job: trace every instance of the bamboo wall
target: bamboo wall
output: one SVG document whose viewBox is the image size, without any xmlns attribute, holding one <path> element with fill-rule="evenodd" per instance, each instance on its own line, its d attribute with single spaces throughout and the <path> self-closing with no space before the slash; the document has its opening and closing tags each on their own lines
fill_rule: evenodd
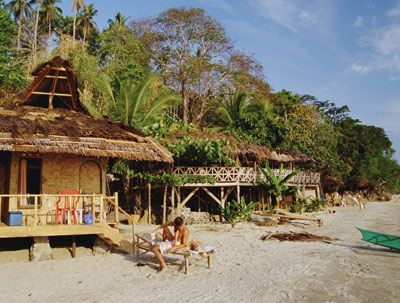
<svg viewBox="0 0 400 303">
<path fill-rule="evenodd" d="M 106 193 L 106 167 L 107 163 L 106 159 L 102 159 L 79 157 L 70 157 L 55 155 L 56 156 L 37 157 L 42 159 L 41 181 L 42 179 L 41 194 L 57 194 L 65 189 L 76 189 L 83 193 Z M 13 153 L 11 160 L 10 185 L 9 194 L 19 194 L 19 164 L 21 158 L 28 158 L 20 154 Z M 18 210 L 17 200 L 10 200 L 9 211 Z M 53 208 L 56 206 L 52 205 L 48 208 Z M 24 213 L 29 212 L 29 210 L 24 210 Z"/>
</svg>

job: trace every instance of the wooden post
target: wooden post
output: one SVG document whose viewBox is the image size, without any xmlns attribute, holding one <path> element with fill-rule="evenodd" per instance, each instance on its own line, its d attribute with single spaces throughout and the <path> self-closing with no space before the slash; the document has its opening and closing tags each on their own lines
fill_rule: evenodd
<svg viewBox="0 0 400 303">
<path fill-rule="evenodd" d="M 34 198 L 34 226 L 36 226 L 38 222 L 38 214 L 37 210 L 38 212 L 37 206 L 38 208 L 38 198 L 36 195 Z"/>
<path fill-rule="evenodd" d="M 76 258 L 76 238 L 74 234 L 72 237 L 72 258 Z"/>
<path fill-rule="evenodd" d="M 115 210 L 115 220 L 116 224 L 119 224 L 119 207 L 118 196 L 118 192 L 115 192 L 114 194 Z"/>
<path fill-rule="evenodd" d="M 70 217 L 74 217 L 75 219 L 74 214 L 71 213 L 71 211 L 73 208 L 72 196 L 68 196 L 68 200 L 69 204 L 68 204 L 70 209 L 68 213 L 68 218 L 67 216 L 68 223 L 67 221 L 68 225 L 71 225 L 71 222 L 72 218 Z"/>
<path fill-rule="evenodd" d="M 240 186 L 238 183 L 237 188 L 237 202 L 240 203 Z"/>
<path fill-rule="evenodd" d="M 103 203 L 104 203 L 103 195 L 101 195 L 100 198 L 100 224 L 103 224 L 103 215 L 104 207 Z"/>
<path fill-rule="evenodd" d="M 95 223 L 95 195 L 93 192 L 92 197 L 92 209 L 93 223 Z"/>
<path fill-rule="evenodd" d="M 163 199 L 163 213 L 162 222 L 163 224 L 166 223 L 166 218 L 167 204 L 166 206 L 167 196 L 168 187 L 166 184 L 164 188 Z"/>
<path fill-rule="evenodd" d="M 208 269 L 211 269 L 211 257 L 210 253 L 207 257 L 208 261 Z"/>
<path fill-rule="evenodd" d="M 181 188 L 179 187 L 176 189 L 177 193 L 177 214 L 175 215 L 180 216 L 181 216 L 182 211 L 181 202 Z"/>
<path fill-rule="evenodd" d="M 175 187 L 173 186 L 171 186 L 171 200 L 172 214 L 174 214 L 175 210 Z"/>
<path fill-rule="evenodd" d="M 184 258 L 185 258 L 185 274 L 189 273 L 188 272 L 189 262 L 189 258 L 186 254 Z"/>
<path fill-rule="evenodd" d="M 224 187 L 221 187 L 221 205 L 224 209 L 225 207 L 225 202 L 224 191 Z"/>
<path fill-rule="evenodd" d="M 151 224 L 151 183 L 148 183 L 148 223 Z"/>
<path fill-rule="evenodd" d="M 317 185 L 316 190 L 317 197 L 319 200 L 320 196 L 320 190 L 319 185 Z"/>
<path fill-rule="evenodd" d="M 259 190 L 259 195 L 261 202 L 261 210 L 264 211 L 265 209 L 265 201 L 264 197 L 265 198 L 263 193 L 263 189 L 261 187 Z"/>
</svg>

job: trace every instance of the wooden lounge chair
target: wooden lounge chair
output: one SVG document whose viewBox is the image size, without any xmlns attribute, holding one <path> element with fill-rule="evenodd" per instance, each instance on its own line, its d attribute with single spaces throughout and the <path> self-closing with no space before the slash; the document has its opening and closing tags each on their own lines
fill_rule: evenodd
<svg viewBox="0 0 400 303">
<path fill-rule="evenodd" d="M 182 256 L 184 257 L 185 265 L 185 274 L 189 273 L 188 272 L 189 262 L 189 258 L 194 255 L 198 255 L 202 257 L 207 258 L 208 268 L 209 270 L 211 267 L 211 256 L 213 255 L 214 251 L 215 250 L 211 249 L 204 252 L 202 252 L 202 253 L 190 250 L 179 250 L 170 254 Z M 134 244 L 135 246 L 138 261 L 140 256 L 149 252 L 153 252 L 153 247 L 150 240 L 144 237 L 137 234 L 135 234 L 136 240 Z M 142 250 L 144 252 L 139 252 Z"/>
</svg>

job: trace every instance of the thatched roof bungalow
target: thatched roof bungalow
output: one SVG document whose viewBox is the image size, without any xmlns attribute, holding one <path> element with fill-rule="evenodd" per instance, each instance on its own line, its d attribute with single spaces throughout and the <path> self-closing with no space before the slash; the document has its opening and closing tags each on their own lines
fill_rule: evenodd
<svg viewBox="0 0 400 303">
<path fill-rule="evenodd" d="M 169 164 L 173 162 L 171 154 L 154 140 L 135 129 L 113 123 L 106 119 L 93 117 L 85 106 L 80 102 L 76 77 L 70 63 L 58 57 L 41 65 L 33 72 L 34 80 L 26 89 L 16 97 L 16 103 L 6 108 L 0 108 L 0 195 L 28 195 L 58 194 L 66 189 L 73 189 L 82 194 L 106 194 L 106 169 L 109 159 L 123 159 L 135 161 L 138 165 L 146 163 Z M 0 198 L 2 219 L 5 221 L 8 211 L 24 210 L 28 220 L 29 210 L 32 206 L 32 200 L 26 199 L 9 200 Z M 55 207 L 54 202 L 39 206 L 43 212 L 50 211 Z"/>
</svg>

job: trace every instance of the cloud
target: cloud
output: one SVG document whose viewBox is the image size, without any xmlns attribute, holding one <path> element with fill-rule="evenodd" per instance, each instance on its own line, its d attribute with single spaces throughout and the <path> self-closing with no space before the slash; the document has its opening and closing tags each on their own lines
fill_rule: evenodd
<svg viewBox="0 0 400 303">
<path fill-rule="evenodd" d="M 247 0 L 250 6 L 254 7 L 256 12 L 265 19 L 271 21 L 292 32 L 297 33 L 304 31 L 309 31 L 318 32 L 321 34 L 325 34 L 329 32 L 328 28 L 330 24 L 332 9 L 332 2 L 327 0 L 325 1 L 320 0 L 320 1 L 315 0 L 294 2 L 287 0 Z"/>
<path fill-rule="evenodd" d="M 355 21 L 354 19 L 353 26 L 356 27 L 363 27 L 364 23 L 364 18 L 357 15 Z"/>
<path fill-rule="evenodd" d="M 358 74 L 363 75 L 368 73 L 369 72 L 369 68 L 365 65 L 355 63 L 350 65 L 350 70 Z"/>
<path fill-rule="evenodd" d="M 365 32 L 359 41 L 360 45 L 363 49 L 363 53 L 352 58 L 349 70 L 359 75 L 363 75 L 377 71 L 389 72 L 391 78 L 396 78 L 400 76 L 400 22 L 395 18 L 388 18 L 385 25 L 375 26 L 371 29 Z M 400 1 L 386 14 L 392 17 L 396 16 L 400 16 Z M 355 22 L 359 20 L 357 18 Z"/>
<path fill-rule="evenodd" d="M 387 12 L 387 15 L 391 17 L 395 17 L 400 16 L 400 1 L 398 1 L 396 5 L 391 9 Z"/>
</svg>

